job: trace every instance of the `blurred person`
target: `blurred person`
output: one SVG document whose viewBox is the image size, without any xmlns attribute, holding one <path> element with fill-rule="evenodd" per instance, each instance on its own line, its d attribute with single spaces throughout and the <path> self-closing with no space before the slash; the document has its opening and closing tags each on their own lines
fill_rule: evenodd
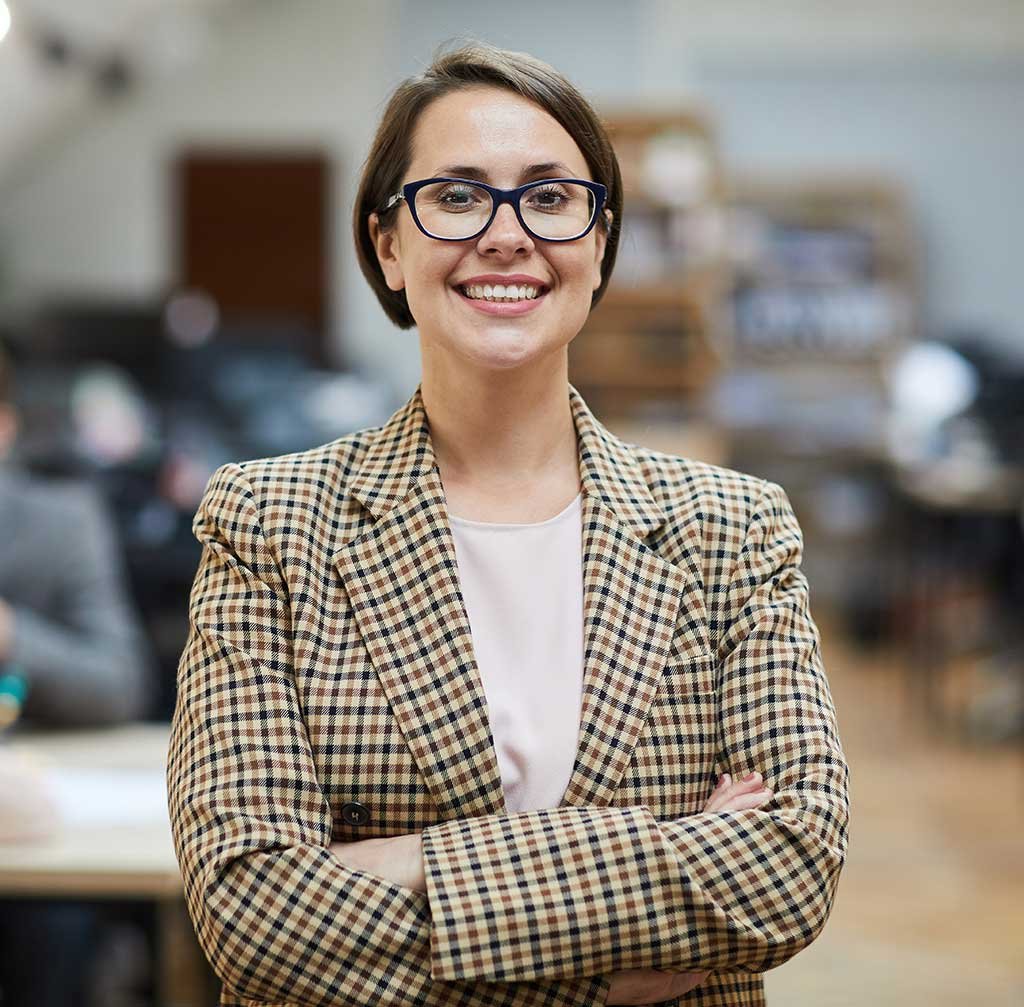
<svg viewBox="0 0 1024 1007">
<path fill-rule="evenodd" d="M 24 678 L 27 692 L 21 716 L 40 724 L 75 726 L 115 724 L 141 719 L 148 714 L 155 689 L 155 662 L 129 593 L 117 534 L 101 494 L 91 485 L 81 481 L 38 478 L 21 469 L 12 458 L 19 422 L 13 398 L 14 364 L 0 348 L 0 635 L 0 666 Z"/>
<path fill-rule="evenodd" d="M 13 400 L 14 369 L 10 358 L 0 346 L 0 673 L 13 674 L 24 682 L 25 695 L 21 715 L 28 723 L 51 727 L 114 725 L 145 717 L 153 687 L 153 659 L 127 591 L 115 530 L 99 493 L 87 484 L 36 478 L 21 470 L 11 458 L 19 423 Z M 46 898 L 2 899 L 0 906 L 0 1005 L 50 1007 L 95 1003 L 91 991 L 101 978 L 109 983 L 105 953 L 111 928 L 146 927 L 145 911 L 129 904 Z M 47 839 L 60 830 L 55 807 L 33 766 L 0 749 L 0 857 L 3 842 Z"/>
<path fill-rule="evenodd" d="M 802 534 L 783 488 L 753 476 L 626 443 L 602 425 L 568 380 L 568 346 L 605 290 L 615 258 L 624 195 L 614 149 L 591 105 L 557 70 L 530 56 L 478 44 L 447 53 L 396 89 L 384 112 L 362 174 L 352 222 L 362 268 L 389 319 L 418 333 L 424 380 L 388 421 L 303 452 L 222 465 L 211 477 L 192 524 L 203 550 L 193 586 L 168 757 L 168 797 L 174 843 L 197 936 L 222 984 L 221 1006 L 250 1004 L 637 1005 L 677 998 L 711 1007 L 765 1004 L 763 975 L 814 941 L 828 918 L 847 851 L 847 767 L 802 572 Z"/>
</svg>

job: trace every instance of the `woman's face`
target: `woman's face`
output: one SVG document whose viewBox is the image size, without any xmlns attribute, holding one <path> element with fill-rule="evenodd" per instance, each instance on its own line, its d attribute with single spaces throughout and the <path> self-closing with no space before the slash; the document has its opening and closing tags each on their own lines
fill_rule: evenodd
<svg viewBox="0 0 1024 1007">
<path fill-rule="evenodd" d="M 489 228 L 476 239 L 448 242 L 429 238 L 418 229 L 407 207 L 402 203 L 391 231 L 380 233 L 373 214 L 369 224 L 389 288 L 404 289 L 425 351 L 437 351 L 485 368 L 509 368 L 529 363 L 567 345 L 582 327 L 590 309 L 591 295 L 601 282 L 600 265 L 606 243 L 605 232 L 597 225 L 580 240 L 561 243 L 533 239 L 520 224 L 511 205 L 502 204 Z M 451 93 L 432 102 L 420 115 L 412 138 L 411 161 L 402 183 L 438 176 L 470 177 L 505 189 L 545 178 L 570 177 L 593 180 L 582 153 L 568 132 L 544 109 L 508 91 L 491 87 L 477 87 Z M 501 283 L 501 276 L 538 289 L 538 297 L 515 303 L 494 303 L 464 294 L 465 286 Z"/>
</svg>

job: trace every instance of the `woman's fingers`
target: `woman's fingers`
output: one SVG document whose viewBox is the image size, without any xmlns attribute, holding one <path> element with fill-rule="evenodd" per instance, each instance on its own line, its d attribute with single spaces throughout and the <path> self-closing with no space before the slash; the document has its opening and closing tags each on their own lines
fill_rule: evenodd
<svg viewBox="0 0 1024 1007">
<path fill-rule="evenodd" d="M 763 790 L 749 794 L 745 794 L 730 798 L 726 801 L 725 806 L 719 810 L 728 811 L 738 811 L 747 810 L 759 807 L 771 800 L 774 796 L 771 791 Z"/>
<path fill-rule="evenodd" d="M 673 978 L 673 983 L 670 997 L 677 997 L 681 996 L 702 983 L 710 973 L 710 969 L 696 972 L 687 972 L 676 974 Z"/>
<path fill-rule="evenodd" d="M 609 974 L 610 985 L 606 1005 L 637 1005 L 645 1007 L 681 996 L 705 980 L 711 970 L 692 972 L 671 972 L 662 969 L 642 968 L 614 972 Z"/>
<path fill-rule="evenodd" d="M 617 971 L 609 974 L 610 985 L 606 1001 L 606 1005 L 651 1005 L 681 995 L 673 992 L 678 976 L 653 968 L 638 968 Z"/>
<path fill-rule="evenodd" d="M 774 795 L 769 789 L 748 794 L 732 795 L 712 799 L 708 801 L 703 810 L 709 812 L 741 811 L 759 807 L 773 799 Z"/>
<path fill-rule="evenodd" d="M 718 784 L 704 807 L 704 812 L 732 811 L 745 810 L 758 807 L 772 798 L 773 794 L 769 788 L 763 786 L 761 773 L 755 771 L 746 777 L 733 781 L 729 773 L 722 774 Z"/>
</svg>

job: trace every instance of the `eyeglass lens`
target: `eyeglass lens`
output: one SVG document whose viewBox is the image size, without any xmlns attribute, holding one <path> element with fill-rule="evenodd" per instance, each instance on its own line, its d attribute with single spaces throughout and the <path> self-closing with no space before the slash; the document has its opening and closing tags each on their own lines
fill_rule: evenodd
<svg viewBox="0 0 1024 1007">
<path fill-rule="evenodd" d="M 492 210 L 491 196 L 485 189 L 464 182 L 436 182 L 419 189 L 415 196 L 415 210 L 421 224 L 429 233 L 442 238 L 460 239 L 474 236 L 486 225 Z M 528 189 L 520 197 L 520 211 L 529 229 L 539 238 L 566 239 L 581 235 L 590 224 L 594 214 L 595 200 L 592 190 L 576 183 L 552 182 Z"/>
</svg>

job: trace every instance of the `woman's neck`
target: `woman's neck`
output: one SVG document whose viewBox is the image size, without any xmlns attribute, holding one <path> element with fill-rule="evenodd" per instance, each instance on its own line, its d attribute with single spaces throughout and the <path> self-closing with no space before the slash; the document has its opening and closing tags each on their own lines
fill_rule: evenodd
<svg viewBox="0 0 1024 1007">
<path fill-rule="evenodd" d="M 580 490 L 577 437 L 570 405 L 566 370 L 557 368 L 542 376 L 492 372 L 481 378 L 455 380 L 425 368 L 421 388 L 434 451 L 451 513 L 474 520 L 523 522 L 543 520 L 562 510 Z"/>
</svg>

